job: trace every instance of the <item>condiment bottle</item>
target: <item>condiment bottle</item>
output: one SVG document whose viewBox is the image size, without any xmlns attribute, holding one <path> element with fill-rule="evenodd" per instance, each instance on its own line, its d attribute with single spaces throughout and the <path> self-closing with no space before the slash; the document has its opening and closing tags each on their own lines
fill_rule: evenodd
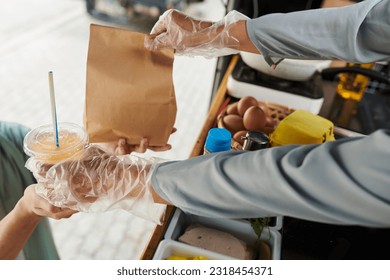
<svg viewBox="0 0 390 280">
<path fill-rule="evenodd" d="M 232 134 L 227 129 L 221 128 L 213 128 L 209 130 L 206 140 L 204 148 L 204 154 L 208 154 L 216 152 L 227 151 L 231 149 Z"/>
<path fill-rule="evenodd" d="M 358 74 L 351 72 L 346 72 L 348 73 L 343 73 L 339 75 L 339 82 L 337 86 L 337 94 L 341 96 L 342 98 L 346 99 L 350 99 L 359 102 L 363 96 L 370 79 L 369 77 L 364 75 Z M 374 64 L 375 63 L 359 64 L 348 63 L 346 67 L 357 67 L 369 69 L 373 68 Z"/>
<path fill-rule="evenodd" d="M 339 81 L 337 87 L 336 94 L 333 101 L 329 115 L 329 119 L 333 122 L 338 126 L 344 127 L 348 127 L 352 118 L 356 114 L 358 107 L 359 103 L 363 97 L 370 79 L 368 76 L 346 71 L 346 72 L 339 75 Z M 358 64 L 348 63 L 346 67 L 355 68 L 357 67 L 362 68 L 371 69 L 376 63 Z"/>
<path fill-rule="evenodd" d="M 252 151 L 261 149 L 268 148 L 270 143 L 269 138 L 265 133 L 257 131 L 248 131 L 246 135 L 247 136 L 241 137 L 244 141 L 243 146 L 243 150 L 247 150 Z"/>
</svg>

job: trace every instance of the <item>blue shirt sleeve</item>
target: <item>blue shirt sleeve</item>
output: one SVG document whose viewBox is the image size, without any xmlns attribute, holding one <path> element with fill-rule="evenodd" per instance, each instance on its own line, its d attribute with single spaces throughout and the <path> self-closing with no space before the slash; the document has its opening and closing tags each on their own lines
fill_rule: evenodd
<svg viewBox="0 0 390 280">
<path fill-rule="evenodd" d="M 279 215 L 332 224 L 359 225 L 374 227 L 390 227 L 390 141 L 390 130 L 380 130 L 368 136 L 360 138 L 356 137 L 339 140 L 318 145 L 293 145 L 270 148 L 253 152 L 237 151 L 217 153 L 181 161 L 163 163 L 156 168 L 152 176 L 152 184 L 156 192 L 166 200 L 186 212 L 202 216 L 221 218 L 246 218 Z"/>
<path fill-rule="evenodd" d="M 337 59 L 350 62 L 363 63 L 390 59 L 390 0 L 366 0 L 359 3 L 339 8 L 326 8 L 281 14 L 271 14 L 247 21 L 247 28 L 248 36 L 270 65 L 279 63 L 283 58 L 300 59 Z"/>
</svg>

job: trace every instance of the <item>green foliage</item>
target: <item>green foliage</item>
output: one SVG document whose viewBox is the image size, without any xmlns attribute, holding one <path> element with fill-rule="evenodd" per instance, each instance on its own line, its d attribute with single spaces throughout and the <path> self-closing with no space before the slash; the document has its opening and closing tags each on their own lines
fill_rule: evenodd
<svg viewBox="0 0 390 280">
<path fill-rule="evenodd" d="M 255 233 L 258 239 L 260 239 L 262 233 L 264 229 L 264 228 L 268 228 L 269 231 L 269 225 L 271 218 L 269 217 L 265 217 L 261 218 L 251 218 L 247 220 L 251 223 L 251 226 Z"/>
</svg>

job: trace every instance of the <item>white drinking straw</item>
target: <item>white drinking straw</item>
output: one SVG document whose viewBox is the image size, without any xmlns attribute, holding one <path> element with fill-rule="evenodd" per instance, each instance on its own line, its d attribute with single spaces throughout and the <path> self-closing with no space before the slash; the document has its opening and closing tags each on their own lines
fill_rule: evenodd
<svg viewBox="0 0 390 280">
<path fill-rule="evenodd" d="M 52 119 L 53 129 L 55 137 L 55 143 L 58 148 L 59 146 L 58 127 L 56 110 L 55 97 L 54 90 L 53 73 L 51 70 L 48 74 L 49 81 L 50 95 L 51 107 Z"/>
</svg>

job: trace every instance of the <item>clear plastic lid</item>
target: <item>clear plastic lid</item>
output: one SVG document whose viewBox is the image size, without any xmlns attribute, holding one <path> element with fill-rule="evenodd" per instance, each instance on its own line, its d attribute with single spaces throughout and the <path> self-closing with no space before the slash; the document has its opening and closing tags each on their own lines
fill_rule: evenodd
<svg viewBox="0 0 390 280">
<path fill-rule="evenodd" d="M 85 130 L 81 127 L 72 123 L 59 123 L 58 126 L 59 147 L 56 146 L 54 129 L 52 125 L 46 125 L 40 126 L 30 131 L 24 138 L 24 150 L 26 154 L 37 159 L 49 162 L 56 162 L 70 157 L 79 151 L 83 149 L 88 142 L 88 136 Z"/>
</svg>

